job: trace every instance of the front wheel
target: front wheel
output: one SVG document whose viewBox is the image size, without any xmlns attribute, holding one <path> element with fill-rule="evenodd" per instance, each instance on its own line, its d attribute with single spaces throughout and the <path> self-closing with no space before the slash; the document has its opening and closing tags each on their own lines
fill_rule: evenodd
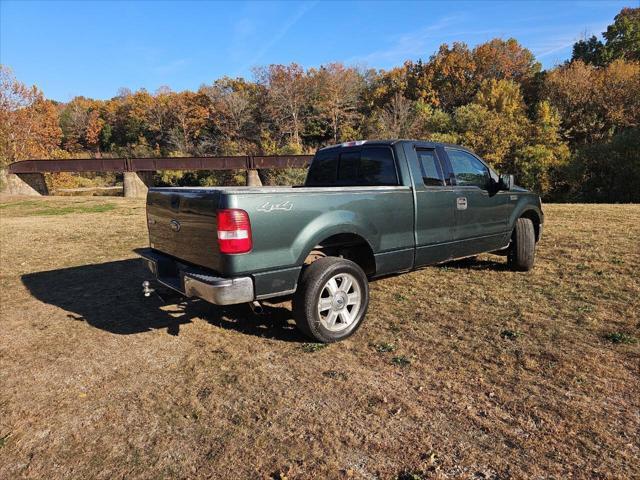
<svg viewBox="0 0 640 480">
<path fill-rule="evenodd" d="M 507 254 L 508 264 L 511 269 L 521 271 L 528 271 L 533 268 L 535 256 L 535 231 L 533 223 L 529 218 L 519 218 L 516 222 L 511 241 Z"/>
<path fill-rule="evenodd" d="M 356 331 L 362 323 L 368 307 L 369 299 L 368 281 L 364 272 L 357 264 L 349 260 L 336 257 L 326 257 L 315 261 L 303 271 L 293 302 L 293 310 L 297 326 L 301 332 L 319 342 L 330 343 L 345 339 Z"/>
</svg>

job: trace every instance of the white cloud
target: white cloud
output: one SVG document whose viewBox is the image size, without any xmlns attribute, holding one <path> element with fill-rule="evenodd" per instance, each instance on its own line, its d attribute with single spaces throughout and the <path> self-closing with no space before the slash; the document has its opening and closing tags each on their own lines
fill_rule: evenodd
<svg viewBox="0 0 640 480">
<path fill-rule="evenodd" d="M 251 57 L 251 60 L 245 63 L 239 71 L 245 71 L 257 64 L 267 52 L 273 48 L 276 44 L 284 38 L 291 28 L 297 24 L 304 16 L 308 12 L 319 2 L 317 1 L 303 3 L 294 14 L 289 17 L 274 35 L 271 36 L 258 50 L 255 55 Z"/>
<path fill-rule="evenodd" d="M 504 27 L 488 29 L 465 29 L 463 25 L 464 15 L 457 15 L 443 18 L 426 28 L 390 38 L 386 47 L 366 54 L 348 58 L 347 63 L 352 63 L 382 67 L 389 65 L 399 65 L 406 60 L 418 58 L 425 58 L 434 53 L 440 44 L 456 41 L 465 41 L 471 47 L 495 37 L 502 38 L 516 38 L 524 47 L 529 48 L 536 57 L 542 60 L 567 49 L 580 39 L 594 34 L 598 35 L 606 29 L 607 23 L 597 24 L 566 26 L 559 27 L 546 25 L 542 22 L 543 18 L 527 18 L 527 26 L 520 28 L 512 27 L 508 29 Z"/>
<path fill-rule="evenodd" d="M 607 22 L 602 24 L 592 25 L 570 28 L 564 27 L 562 32 L 549 32 L 541 34 L 541 39 L 528 47 L 538 59 L 544 59 L 552 55 L 565 50 L 573 46 L 573 44 L 582 39 L 587 38 L 593 35 L 599 36 L 602 31 L 606 30 Z M 560 59 L 556 59 L 555 63 L 559 63 Z M 573 33 L 567 33 L 567 30 L 571 30 Z"/>
<path fill-rule="evenodd" d="M 348 59 L 347 63 L 378 64 L 382 62 L 386 63 L 391 61 L 396 62 L 424 54 L 426 45 L 431 41 L 436 40 L 435 34 L 458 22 L 459 16 L 447 16 L 424 28 L 413 32 L 410 32 L 391 38 L 389 47 L 377 50 L 365 55 L 356 56 Z"/>
</svg>

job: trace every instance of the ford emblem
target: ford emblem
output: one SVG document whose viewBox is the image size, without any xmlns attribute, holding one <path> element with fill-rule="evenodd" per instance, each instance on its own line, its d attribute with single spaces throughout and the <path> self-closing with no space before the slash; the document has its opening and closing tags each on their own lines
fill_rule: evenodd
<svg viewBox="0 0 640 480">
<path fill-rule="evenodd" d="M 180 222 L 174 219 L 172 220 L 171 220 L 170 224 L 172 231 L 177 232 L 179 232 L 181 228 L 181 226 Z"/>
</svg>

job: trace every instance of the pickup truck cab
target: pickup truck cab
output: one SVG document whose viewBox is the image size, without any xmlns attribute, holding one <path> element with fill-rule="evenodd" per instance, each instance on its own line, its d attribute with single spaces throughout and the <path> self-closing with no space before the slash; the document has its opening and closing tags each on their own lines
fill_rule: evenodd
<svg viewBox="0 0 640 480">
<path fill-rule="evenodd" d="M 146 199 L 150 248 L 139 250 L 157 281 L 189 297 L 197 297 L 218 305 L 259 302 L 268 299 L 292 298 L 297 328 L 318 342 L 334 342 L 353 334 L 362 323 L 369 303 L 368 280 L 486 252 L 505 254 L 512 269 L 528 270 L 533 267 L 536 242 L 540 239 L 544 219 L 539 196 L 513 184 L 513 175 L 499 175 L 474 153 L 460 146 L 417 140 L 355 141 L 320 149 L 313 158 L 304 187 L 151 188 Z"/>
</svg>

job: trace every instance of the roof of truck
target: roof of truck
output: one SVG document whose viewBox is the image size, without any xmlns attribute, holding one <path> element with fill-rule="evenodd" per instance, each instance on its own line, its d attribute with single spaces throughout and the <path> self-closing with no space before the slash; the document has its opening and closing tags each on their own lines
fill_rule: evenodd
<svg viewBox="0 0 640 480">
<path fill-rule="evenodd" d="M 417 143 L 433 145 L 434 146 L 453 147 L 471 151 L 466 147 L 454 144 L 429 140 L 411 139 L 373 139 L 371 140 L 364 140 L 350 141 L 332 145 L 321 148 L 318 150 L 323 150 L 335 148 L 352 147 L 360 146 L 365 144 L 368 145 L 393 145 L 406 142 L 409 143 Z"/>
</svg>

